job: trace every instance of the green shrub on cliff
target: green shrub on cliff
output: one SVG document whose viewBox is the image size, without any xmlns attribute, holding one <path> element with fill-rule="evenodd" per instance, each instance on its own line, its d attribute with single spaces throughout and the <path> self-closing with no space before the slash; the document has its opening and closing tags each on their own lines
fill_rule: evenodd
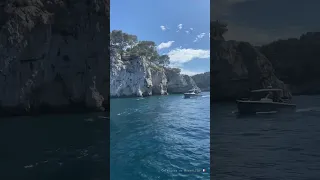
<svg viewBox="0 0 320 180">
<path fill-rule="evenodd" d="M 113 30 L 110 34 L 110 42 L 111 48 L 113 48 L 118 53 L 119 53 L 122 58 L 127 57 L 124 59 L 131 59 L 135 57 L 143 57 L 147 59 L 149 61 L 161 66 L 165 67 L 169 65 L 170 63 L 170 59 L 168 55 L 159 55 L 155 42 L 151 41 L 138 41 L 138 40 L 137 36 L 128 34 L 123 32 L 120 30 Z"/>
</svg>

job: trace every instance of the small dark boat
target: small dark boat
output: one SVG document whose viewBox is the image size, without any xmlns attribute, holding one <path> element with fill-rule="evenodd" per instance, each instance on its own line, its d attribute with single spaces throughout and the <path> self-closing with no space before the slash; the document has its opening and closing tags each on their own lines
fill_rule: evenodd
<svg viewBox="0 0 320 180">
<path fill-rule="evenodd" d="M 252 95 L 249 99 L 242 99 L 235 101 L 237 102 L 238 112 L 240 114 L 255 114 L 260 113 L 277 112 L 282 111 L 295 110 L 296 106 L 296 105 L 291 102 L 290 99 L 286 99 L 282 97 L 283 93 L 282 89 L 273 89 L 269 88 L 271 89 L 262 89 L 251 91 Z"/>
</svg>

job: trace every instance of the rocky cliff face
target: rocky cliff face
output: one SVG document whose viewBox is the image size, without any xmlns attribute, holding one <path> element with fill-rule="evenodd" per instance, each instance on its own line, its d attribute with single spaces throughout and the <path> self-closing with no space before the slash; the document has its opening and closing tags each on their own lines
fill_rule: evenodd
<svg viewBox="0 0 320 180">
<path fill-rule="evenodd" d="M 110 85 L 110 93 L 111 97 L 120 97 L 141 96 L 160 95 L 164 95 L 168 93 L 183 93 L 193 88 L 197 88 L 197 86 L 190 76 L 182 75 L 178 72 L 169 68 L 164 68 L 152 63 L 141 57 L 120 57 L 120 55 L 116 53 L 112 53 L 111 58 Z"/>
<path fill-rule="evenodd" d="M 225 41 L 222 35 L 227 31 L 226 25 L 219 22 L 215 22 L 211 25 L 211 29 L 213 36 L 211 36 L 211 48 L 215 50 L 211 55 L 212 76 L 212 89 L 213 95 L 212 100 L 234 100 L 240 97 L 247 96 L 249 90 L 264 88 L 271 86 L 274 88 L 280 88 L 284 90 L 284 95 L 290 97 L 291 97 L 290 92 L 283 82 L 276 77 L 273 67 L 270 61 L 254 47 L 248 43 L 244 42 L 229 41 Z"/>
<path fill-rule="evenodd" d="M 304 34 L 299 38 L 292 38 L 285 40 L 279 40 L 263 46 L 259 48 L 262 53 L 271 61 L 275 70 L 276 75 L 286 83 L 290 84 L 293 94 L 320 94 L 320 73 L 319 69 L 320 63 L 319 58 L 320 60 L 320 32 L 310 32 L 305 34 Z"/>
<path fill-rule="evenodd" d="M 110 81 L 110 97 L 133 96 L 147 96 L 152 95 L 152 77 L 150 68 L 145 59 L 135 58 L 131 58 L 124 60 L 122 60 L 119 54 L 112 53 L 111 58 Z"/>
<path fill-rule="evenodd" d="M 213 78 L 212 83 L 213 99 L 220 100 L 235 99 L 243 96 L 247 96 L 249 90 L 264 88 L 271 86 L 274 88 L 280 88 L 284 90 L 285 96 L 291 97 L 290 93 L 284 83 L 275 76 L 273 67 L 269 60 L 255 48 L 248 43 L 244 42 L 226 41 L 219 41 L 217 42 L 213 41 L 213 46 L 216 51 L 212 56 L 212 60 Z"/>
<path fill-rule="evenodd" d="M 210 91 L 210 72 L 204 72 L 206 73 L 197 74 L 193 76 L 192 77 L 192 78 L 199 88 L 203 91 Z"/>
<path fill-rule="evenodd" d="M 186 92 L 191 89 L 199 89 L 199 88 L 192 78 L 189 76 L 180 74 L 180 72 L 175 69 L 166 69 L 166 74 L 168 81 L 168 92 L 171 93 L 182 93 Z"/>
<path fill-rule="evenodd" d="M 104 0 L 87 1 L 83 0 L 74 1 L 60 0 L 8 0 L 6 1 L 1 1 L 0 20 L 0 108 L 2 114 L 18 114 L 48 111 L 64 111 L 68 112 L 75 111 L 103 110 L 108 103 L 109 87 L 108 75 L 109 61 L 108 62 L 109 52 L 108 48 L 109 42 L 108 36 L 109 32 L 108 18 L 109 18 L 108 2 Z"/>
</svg>

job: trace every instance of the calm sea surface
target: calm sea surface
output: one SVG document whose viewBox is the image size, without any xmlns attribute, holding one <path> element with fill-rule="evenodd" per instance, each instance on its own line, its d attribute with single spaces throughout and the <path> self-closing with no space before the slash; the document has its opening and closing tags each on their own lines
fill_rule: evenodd
<svg viewBox="0 0 320 180">
<path fill-rule="evenodd" d="M 213 164 L 212 171 L 212 178 L 220 180 L 320 180 L 320 96 L 300 96 L 293 99 L 297 105 L 297 112 L 288 114 L 272 114 L 255 116 L 249 117 L 237 118 L 233 112 L 237 110 L 235 104 L 221 103 L 212 105 L 213 116 L 211 136 L 212 140 L 213 154 L 212 160 Z"/>
<path fill-rule="evenodd" d="M 111 136 L 110 143 L 111 153 L 110 151 L 111 180 L 151 180 L 162 179 L 166 180 L 175 179 L 188 179 L 192 180 L 199 179 L 209 179 L 210 156 L 209 152 L 210 146 L 210 94 L 205 92 L 201 97 L 190 99 L 183 99 L 183 95 L 155 96 L 144 98 L 135 98 L 111 99 L 110 124 L 110 132 Z"/>
<path fill-rule="evenodd" d="M 69 180 L 73 179 L 80 180 L 98 180 L 107 179 L 107 170 L 109 167 L 108 154 L 109 150 L 108 146 L 109 140 L 105 137 L 108 137 L 108 120 L 105 113 L 96 113 L 92 114 L 64 115 L 38 116 L 40 117 L 26 117 L 0 118 L 0 180 Z"/>
</svg>

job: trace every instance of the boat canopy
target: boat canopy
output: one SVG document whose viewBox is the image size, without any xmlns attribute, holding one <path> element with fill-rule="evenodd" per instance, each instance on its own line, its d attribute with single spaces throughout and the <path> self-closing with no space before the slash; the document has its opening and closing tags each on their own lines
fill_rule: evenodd
<svg viewBox="0 0 320 180">
<path fill-rule="evenodd" d="M 250 91 L 253 93 L 264 92 L 281 92 L 284 90 L 280 89 L 259 89 L 257 90 Z"/>
</svg>

